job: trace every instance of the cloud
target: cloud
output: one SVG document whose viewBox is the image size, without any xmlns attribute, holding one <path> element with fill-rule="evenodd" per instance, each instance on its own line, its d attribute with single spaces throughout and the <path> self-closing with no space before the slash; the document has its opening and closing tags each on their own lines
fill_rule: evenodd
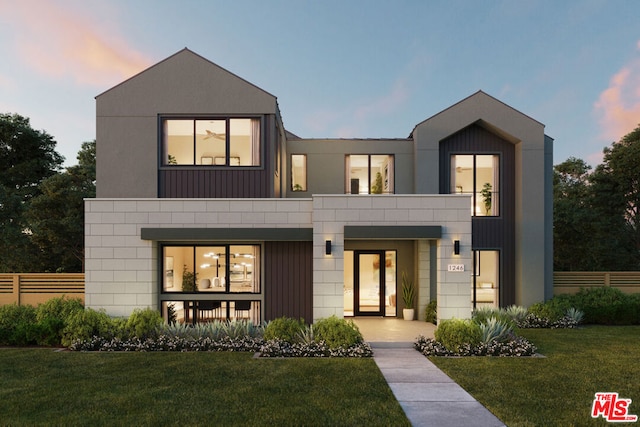
<svg viewBox="0 0 640 427">
<path fill-rule="evenodd" d="M 635 57 L 624 66 L 612 77 L 608 88 L 602 92 L 594 105 L 594 109 L 599 118 L 599 122 L 601 129 L 601 135 L 605 140 L 616 141 L 636 128 L 640 122 L 640 57 Z M 640 52 L 640 40 L 636 45 Z"/>
<path fill-rule="evenodd" d="M 405 79 L 397 79 L 390 92 L 382 96 L 356 108 L 353 114 L 356 120 L 366 120 L 381 115 L 386 115 L 394 111 L 405 103 L 409 96 L 409 92 L 407 89 Z"/>
<path fill-rule="evenodd" d="M 56 79 L 71 77 L 77 84 L 96 86 L 102 86 L 116 83 L 141 71 L 150 65 L 151 61 L 132 47 L 119 35 L 119 31 L 111 24 L 104 25 L 107 20 L 102 16 L 98 19 L 101 9 L 92 8 L 93 16 L 81 11 L 78 5 L 64 2 L 53 2 L 45 0 L 21 0 L 23 1 L 0 4 L 0 14 L 6 25 L 10 25 L 15 36 L 11 42 L 19 57 L 32 69 L 39 74 Z"/>
<path fill-rule="evenodd" d="M 333 110 L 317 110 L 309 115 L 303 120 L 312 132 L 325 132 L 333 135 L 327 137 L 349 138 L 360 137 L 366 137 L 361 133 L 370 127 L 371 122 L 381 117 L 385 117 L 401 108 L 410 97 L 405 78 L 398 78 L 389 91 L 373 99 L 360 100 L 349 106 Z"/>
</svg>

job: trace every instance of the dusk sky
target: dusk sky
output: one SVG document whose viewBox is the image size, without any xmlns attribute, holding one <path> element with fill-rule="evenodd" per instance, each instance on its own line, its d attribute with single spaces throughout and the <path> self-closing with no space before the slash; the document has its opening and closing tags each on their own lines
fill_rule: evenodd
<svg viewBox="0 0 640 427">
<path fill-rule="evenodd" d="M 0 0 L 0 111 L 29 117 L 33 128 L 52 134 L 68 166 L 74 164 L 82 142 L 95 139 L 95 96 L 186 47 L 278 97 L 285 128 L 302 137 L 407 137 L 416 124 L 481 89 L 545 125 L 545 133 L 555 139 L 554 165 L 573 155 L 595 165 L 602 160 L 602 149 L 640 125 L 640 0 L 461 1 L 267 0 L 204 1 L 122 0 Z"/>
</svg>

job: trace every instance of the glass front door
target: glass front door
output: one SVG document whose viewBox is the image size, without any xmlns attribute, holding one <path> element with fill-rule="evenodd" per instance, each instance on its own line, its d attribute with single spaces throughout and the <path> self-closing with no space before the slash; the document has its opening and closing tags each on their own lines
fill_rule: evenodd
<svg viewBox="0 0 640 427">
<path fill-rule="evenodd" d="M 396 252 L 380 250 L 360 250 L 358 251 L 345 251 L 345 279 L 344 283 L 345 297 L 345 316 L 396 316 Z"/>
</svg>

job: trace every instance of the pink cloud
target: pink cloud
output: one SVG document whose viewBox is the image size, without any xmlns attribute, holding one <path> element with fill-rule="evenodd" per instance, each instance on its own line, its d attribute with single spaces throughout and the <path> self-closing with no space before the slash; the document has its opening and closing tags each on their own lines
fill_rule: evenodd
<svg viewBox="0 0 640 427">
<path fill-rule="evenodd" d="M 0 14 L 4 16 L 5 23 L 12 26 L 15 36 L 13 46 L 22 60 L 38 73 L 54 78 L 70 77 L 80 84 L 100 86 L 116 83 L 141 71 L 150 65 L 151 61 L 132 47 L 119 34 L 119 30 L 112 25 L 104 25 L 105 20 L 99 20 L 97 16 L 91 16 L 66 3 L 41 0 L 23 0 L 10 4 L 0 5 Z M 99 14 L 100 10 L 93 13 Z"/>
<path fill-rule="evenodd" d="M 611 78 L 609 87 L 602 92 L 594 105 L 595 110 L 598 116 L 601 129 L 601 136 L 610 141 L 616 141 L 636 128 L 640 123 L 640 56 L 630 61 Z M 640 41 L 638 41 L 638 48 L 640 51 Z"/>
<path fill-rule="evenodd" d="M 593 165 L 597 165 L 602 163 L 603 161 L 603 153 L 604 152 L 600 151 L 599 152 L 591 153 L 587 155 L 586 159 L 585 159 L 588 164 Z"/>
</svg>

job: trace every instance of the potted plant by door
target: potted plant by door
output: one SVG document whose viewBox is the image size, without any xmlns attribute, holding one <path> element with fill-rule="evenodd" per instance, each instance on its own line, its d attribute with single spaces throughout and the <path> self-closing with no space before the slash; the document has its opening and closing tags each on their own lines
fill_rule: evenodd
<svg viewBox="0 0 640 427">
<path fill-rule="evenodd" d="M 408 278 L 407 274 L 403 270 L 402 277 L 402 294 L 405 307 L 403 310 L 403 316 L 404 320 L 414 320 L 414 308 L 413 308 L 415 293 L 414 284 L 412 280 Z"/>
</svg>

